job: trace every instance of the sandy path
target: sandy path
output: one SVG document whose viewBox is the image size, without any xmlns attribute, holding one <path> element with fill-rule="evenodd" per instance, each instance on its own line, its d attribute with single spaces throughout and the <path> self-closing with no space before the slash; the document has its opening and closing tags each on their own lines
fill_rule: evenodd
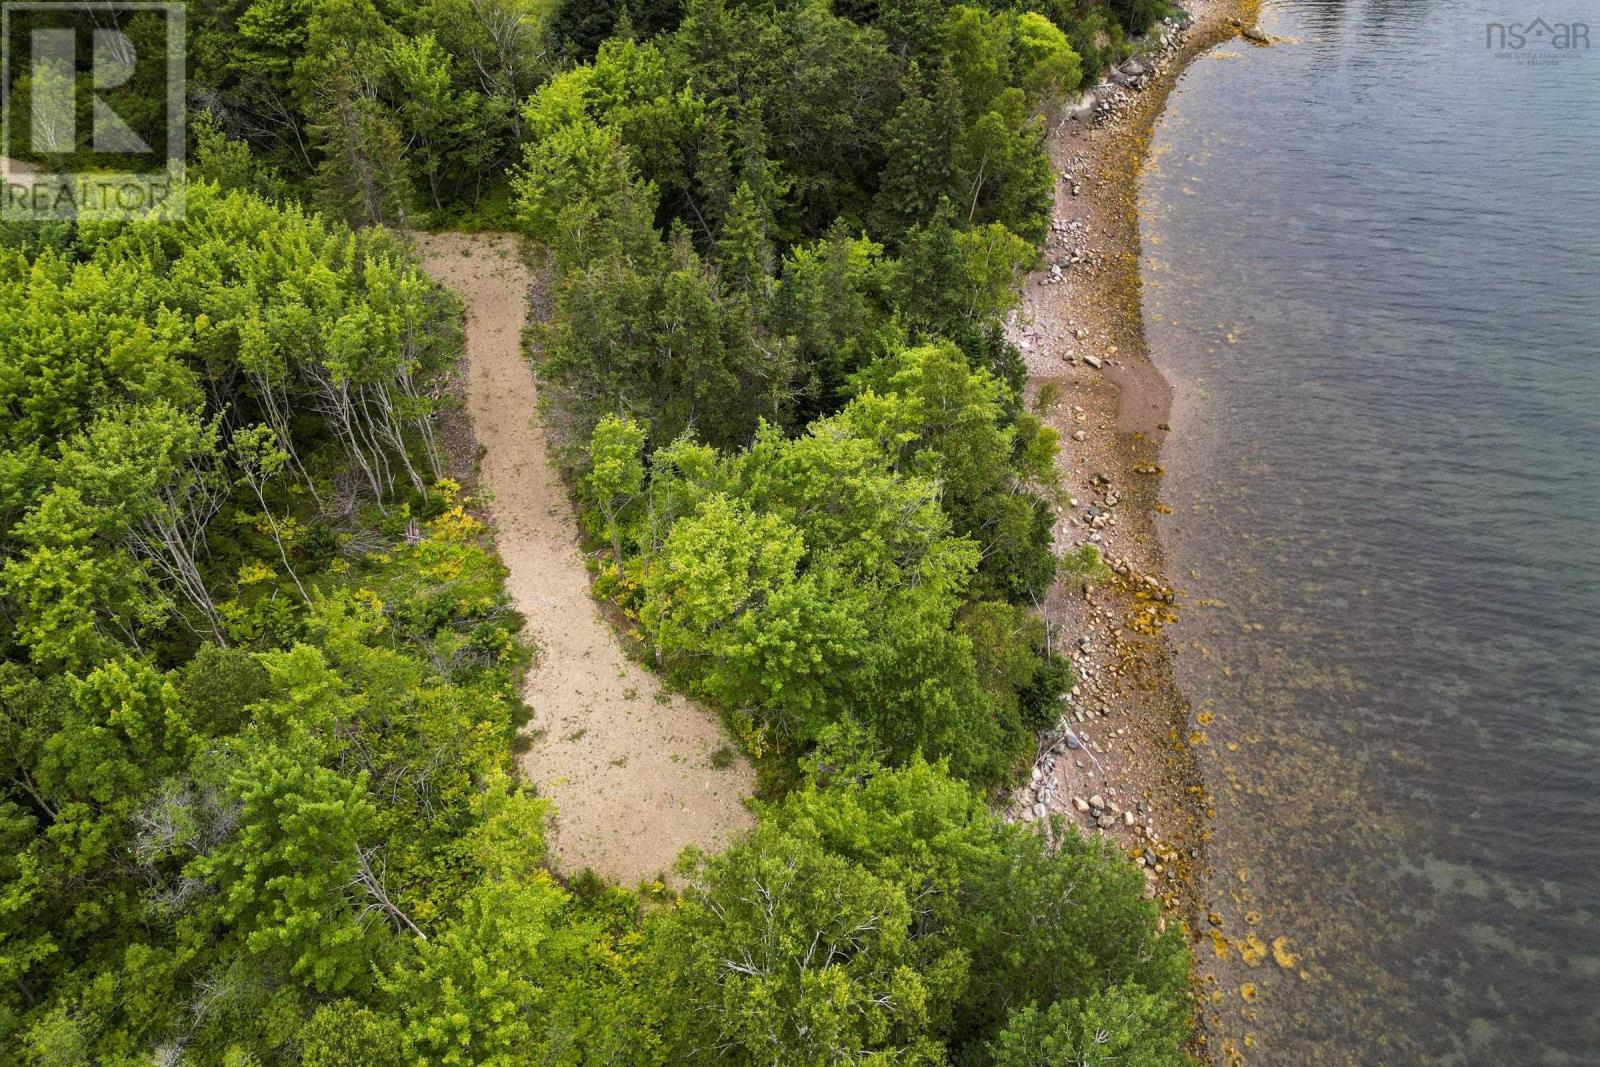
<svg viewBox="0 0 1600 1067">
<path fill-rule="evenodd" d="M 554 850 L 559 866 L 572 872 L 586 867 L 630 885 L 668 868 L 686 845 L 714 847 L 753 822 L 741 799 L 753 792 L 754 774 L 742 757 L 721 771 L 710 766 L 711 753 L 730 742 L 714 715 L 663 687 L 656 677 L 627 657 L 590 595 L 588 576 L 576 546 L 577 528 L 563 485 L 550 463 L 537 415 L 537 389 L 519 348 L 529 278 L 510 236 L 442 234 L 417 237 L 428 275 L 458 292 L 467 305 L 468 410 L 483 453 L 481 475 L 496 520 L 498 549 L 510 572 L 508 587 L 539 653 L 523 694 L 533 713 L 534 744 L 522 760 L 523 773 L 558 804 Z"/>
</svg>

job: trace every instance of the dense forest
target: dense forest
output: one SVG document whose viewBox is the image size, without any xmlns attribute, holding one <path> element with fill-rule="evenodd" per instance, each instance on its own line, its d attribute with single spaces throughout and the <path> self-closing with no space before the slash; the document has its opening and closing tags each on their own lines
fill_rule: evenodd
<svg viewBox="0 0 1600 1067">
<path fill-rule="evenodd" d="M 1052 551 L 1058 440 L 1023 404 L 1021 359 L 999 330 L 1049 223 L 1054 181 L 1043 143 L 1047 118 L 1162 12 L 1151 0 L 768 2 L 220 0 L 190 5 L 191 183 L 182 219 L 3 225 L 0 252 L 0 1062 L 46 1064 L 1184 1064 L 1189 1030 L 1188 949 L 1145 897 L 1143 876 L 1107 842 L 1002 821 L 991 802 L 1025 767 L 1072 677 L 1037 609 L 1060 566 Z M 473 457 L 452 455 L 444 428 L 461 350 L 460 306 L 423 277 L 397 226 L 514 227 L 543 265 L 547 310 L 526 339 L 581 507 L 596 586 L 657 670 L 719 712 L 763 774 L 757 828 L 717 855 L 686 854 L 671 880 L 630 888 L 548 863 L 549 804 L 514 775 L 526 649 L 492 539 L 462 487 Z"/>
</svg>

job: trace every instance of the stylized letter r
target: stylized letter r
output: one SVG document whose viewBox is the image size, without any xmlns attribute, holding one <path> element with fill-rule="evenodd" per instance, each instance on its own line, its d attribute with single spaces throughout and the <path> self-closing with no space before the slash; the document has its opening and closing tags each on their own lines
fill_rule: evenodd
<svg viewBox="0 0 1600 1067">
<path fill-rule="evenodd" d="M 120 30 L 96 28 L 94 32 L 93 86 L 96 91 L 93 100 L 93 149 L 98 152 L 132 153 L 149 152 L 152 148 L 99 96 L 99 90 L 115 89 L 127 82 L 136 71 L 136 49 L 131 39 Z"/>
<path fill-rule="evenodd" d="M 30 84 L 32 151 L 62 154 L 73 152 L 77 146 L 76 105 L 76 31 L 63 28 L 39 28 L 31 33 L 32 61 Z M 135 48 L 131 39 L 121 30 L 98 28 L 93 31 L 93 124 L 91 146 L 95 152 L 118 153 L 140 153 L 152 151 L 150 146 L 99 96 L 101 90 L 115 89 L 128 81 L 135 72 Z"/>
</svg>

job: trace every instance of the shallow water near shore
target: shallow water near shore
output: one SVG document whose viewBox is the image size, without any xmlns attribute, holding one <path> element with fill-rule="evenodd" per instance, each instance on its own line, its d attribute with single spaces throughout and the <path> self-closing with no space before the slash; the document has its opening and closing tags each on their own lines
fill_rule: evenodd
<svg viewBox="0 0 1600 1067">
<path fill-rule="evenodd" d="M 1600 50 L 1533 61 L 1487 45 L 1488 22 L 1588 23 L 1600 46 L 1600 2 L 1581 0 L 1545 10 L 1516 5 L 1265 0 L 1260 26 L 1284 41 L 1266 49 L 1236 40 L 1199 59 L 1185 74 L 1157 130 L 1141 193 L 1146 325 L 1151 357 L 1176 387 L 1160 532 L 1187 609 L 1174 629 L 1178 682 L 1195 707 L 1202 773 L 1217 802 L 1206 896 L 1222 925 L 1201 950 L 1218 1014 L 1213 1043 L 1237 1048 L 1251 1064 L 1600 1063 L 1600 137 Z"/>
</svg>

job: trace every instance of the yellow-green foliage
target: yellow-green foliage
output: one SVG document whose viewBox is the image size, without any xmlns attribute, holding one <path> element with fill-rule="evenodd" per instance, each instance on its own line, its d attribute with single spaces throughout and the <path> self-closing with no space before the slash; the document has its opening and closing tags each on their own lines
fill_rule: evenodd
<svg viewBox="0 0 1600 1067">
<path fill-rule="evenodd" d="M 655 661 L 745 724 L 791 761 L 835 723 L 856 722 L 895 760 L 917 753 L 948 757 L 958 773 L 988 782 L 1002 777 L 1027 742 L 1024 725 L 1033 705 L 1055 699 L 1036 687 L 1044 633 L 1036 618 L 996 596 L 1029 567 L 1041 567 L 1033 579 L 1048 582 L 1050 556 L 1035 563 L 1036 500 L 1029 487 L 1053 485 L 1054 444 L 1030 417 L 1010 414 L 1006 387 L 986 371 L 974 370 L 953 344 L 906 349 L 862 372 L 857 399 L 792 439 L 766 425 L 748 449 L 720 458 L 681 439 L 652 457 L 649 486 L 635 490 L 641 430 L 609 417 L 596 429 L 591 493 L 634 499 L 631 518 L 609 524 L 630 571 L 640 572 L 638 619 Z M 614 490 L 619 471 L 629 471 L 626 494 Z M 986 557 L 1009 568 L 993 573 L 979 564 Z"/>
<path fill-rule="evenodd" d="M 1105 10 L 1051 3 L 1047 18 L 993 5 L 646 3 L 593 55 L 624 5 L 482 0 L 373 5 L 365 0 L 244 0 L 193 8 L 191 53 L 213 115 L 201 124 L 186 218 L 0 228 L 0 1017 L 5 1062 L 124 1064 L 1012 1063 L 1083 1055 L 1087 1036 L 1145 1065 L 1174 1063 L 1185 959 L 1175 934 L 1160 935 L 1139 874 L 1102 845 L 1003 824 L 967 783 L 1003 784 L 1070 676 L 1025 605 L 1050 585 L 1054 436 L 1020 407 L 1021 361 L 998 330 L 1049 218 L 1052 184 L 1039 113 L 1121 43 Z M 459 305 L 426 281 L 403 242 L 380 228 L 352 230 L 293 203 L 297 190 L 353 224 L 510 211 L 555 252 L 550 323 L 536 335 L 544 382 L 595 440 L 582 480 L 591 532 L 611 549 L 601 577 L 662 667 L 726 711 L 740 741 L 794 788 L 721 856 L 688 858 L 679 881 L 633 893 L 549 864 L 550 805 L 511 776 L 527 655 L 486 530 L 447 472 L 438 419 L 460 343 Z M 525 152 L 512 198 L 502 175 Z"/>
<path fill-rule="evenodd" d="M 200 1062 L 288 1056 L 361 1063 L 458 1055 L 461 1033 L 437 1036 L 453 1012 L 443 974 L 471 975 L 490 957 L 544 989 L 549 1020 L 499 1035 L 467 1029 L 468 1049 L 537 1045 L 568 1019 L 582 1030 L 587 983 L 605 984 L 627 962 L 631 909 L 626 899 L 575 900 L 542 869 L 547 808 L 507 779 L 526 655 L 503 587 L 505 573 L 454 481 L 434 478 L 433 413 L 426 377 L 455 355 L 453 307 L 422 280 L 408 254 L 380 232 L 356 235 L 298 211 L 195 185 L 186 221 L 82 226 L 56 248 L 5 261 L 0 286 L 0 407 L 13 414 L 0 427 L 0 579 L 8 609 L 0 618 L 0 723 L 5 902 L 0 908 L 0 1029 L 36 1058 L 105 1063 L 141 1061 L 169 1046 Z M 526 986 L 485 984 L 467 996 L 487 1020 L 527 1008 Z"/>
<path fill-rule="evenodd" d="M 1016 1047 L 1096 1051 L 1098 1028 L 1146 1067 L 1179 1067 L 1188 953 L 1177 931 L 1158 932 L 1158 907 L 1142 898 L 1143 878 L 1105 843 L 1068 832 L 1053 849 L 1036 830 L 1003 822 L 972 791 L 937 768 L 915 760 L 897 771 L 855 761 L 851 775 L 824 786 L 813 780 L 762 815 L 760 828 L 719 857 L 694 857 L 683 866 L 690 883 L 679 906 L 653 915 L 646 927 L 647 1003 L 659 1020 L 666 1062 L 694 1062 L 700 1049 L 717 1047 L 726 1063 L 830 1063 L 830 1050 L 844 1046 L 883 1062 L 991 1062 L 985 1044 L 998 1038 L 1006 1064 L 1076 1062 L 1053 1057 L 1018 1059 Z M 1035 1014 L 1046 1009 L 1069 1018 L 1038 1036 Z"/>
</svg>

